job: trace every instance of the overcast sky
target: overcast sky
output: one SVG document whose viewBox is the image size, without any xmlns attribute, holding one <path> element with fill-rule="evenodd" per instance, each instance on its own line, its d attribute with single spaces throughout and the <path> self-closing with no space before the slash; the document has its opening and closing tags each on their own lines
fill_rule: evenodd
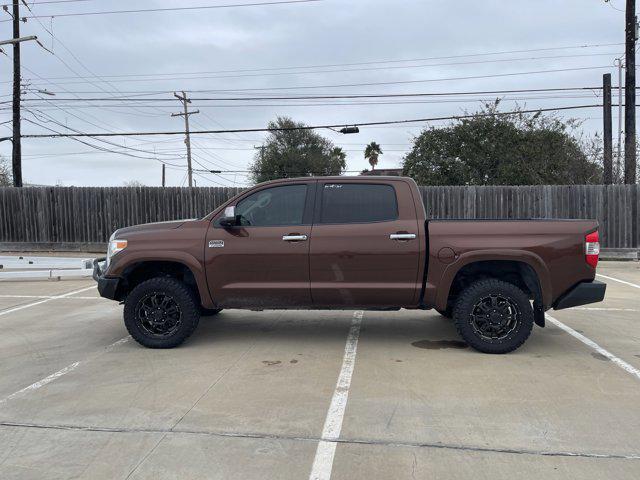
<svg viewBox="0 0 640 480">
<path fill-rule="evenodd" d="M 22 45 L 23 80 L 26 88 L 23 116 L 23 134 L 48 132 L 27 119 L 55 131 L 116 132 L 182 130 L 183 119 L 169 116 L 182 108 L 171 92 L 185 90 L 194 98 L 282 95 L 332 95 L 455 92 L 601 86 L 603 73 L 612 72 L 614 86 L 618 82 L 614 59 L 624 53 L 624 0 L 502 0 L 324 0 L 319 2 L 200 10 L 138 13 L 32 19 L 21 25 L 23 35 L 37 35 L 54 56 L 32 42 Z M 106 138 L 117 146 L 86 138 L 87 143 L 145 158 L 102 152 L 69 138 L 23 140 L 23 176 L 25 184 L 120 185 L 133 179 L 147 185 L 161 184 L 161 159 L 173 165 L 186 165 L 184 140 L 181 136 Z M 481 94 L 461 96 L 342 100 L 194 101 L 190 107 L 201 111 L 191 117 L 193 130 L 261 128 L 280 114 L 311 125 L 342 124 L 448 116 L 478 109 L 481 99 L 492 100 L 498 95 Z M 371 140 L 380 143 L 384 152 L 377 168 L 398 168 L 414 137 L 426 123 L 384 127 L 363 127 L 357 135 L 341 135 L 325 129 L 322 133 L 347 151 L 349 172 L 369 167 L 362 150 Z M 193 135 L 194 168 L 246 171 L 264 135 L 260 133 Z M 35 15 L 249 3 L 245 0 L 86 0 L 61 2 L 29 1 Z M 601 103 L 598 90 L 506 94 L 501 107 L 508 111 L 517 102 L 531 108 L 540 108 Z M 12 70 L 12 48 L 4 48 L 8 56 L 0 55 L 0 136 L 11 135 L 10 101 Z M 590 134 L 601 131 L 602 112 L 595 108 L 570 111 L 561 115 L 584 119 L 583 129 Z M 247 184 L 245 174 L 195 176 L 199 186 Z M 85 102 L 72 99 L 142 95 L 138 105 L 116 101 Z M 167 185 L 183 185 L 186 168 L 170 166 L 167 171 Z M 0 23 L 0 38 L 11 38 L 11 22 Z M 1 142 L 0 153 L 10 159 L 11 142 Z M 55 93 L 55 97 L 37 93 L 38 89 Z M 11 18 L 0 10 L 1 19 Z M 24 6 L 21 15 L 31 15 Z"/>
</svg>

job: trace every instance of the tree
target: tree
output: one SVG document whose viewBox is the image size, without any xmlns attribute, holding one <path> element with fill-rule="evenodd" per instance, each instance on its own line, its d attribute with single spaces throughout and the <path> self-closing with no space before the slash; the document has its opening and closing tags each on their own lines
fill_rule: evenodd
<svg viewBox="0 0 640 480">
<path fill-rule="evenodd" d="M 126 187 L 144 187 L 145 185 L 141 182 L 137 180 L 131 180 L 123 182 L 123 186 Z"/>
<path fill-rule="evenodd" d="M 383 155 L 380 145 L 375 142 L 371 142 L 371 143 L 367 145 L 364 152 L 364 156 L 369 162 L 373 171 L 378 163 L 379 155 Z"/>
<path fill-rule="evenodd" d="M 346 155 L 344 151 L 311 129 L 298 129 L 305 126 L 286 117 L 280 117 L 268 124 L 269 133 L 265 142 L 256 153 L 254 161 L 250 167 L 251 179 L 257 183 L 279 178 L 310 176 L 340 175 L 346 167 Z"/>
<path fill-rule="evenodd" d="M 600 154 L 595 154 L 581 136 L 574 134 L 579 124 L 574 120 L 564 120 L 538 112 L 534 114 L 524 114 L 519 107 L 517 114 L 501 115 L 498 110 L 499 100 L 486 105 L 471 118 L 457 120 L 444 127 L 432 127 L 421 132 L 414 140 L 413 148 L 404 158 L 403 173 L 414 178 L 419 185 L 519 185 L 542 184 L 588 184 L 601 182 Z"/>
<path fill-rule="evenodd" d="M 4 157 L 0 155 L 0 186 L 12 186 L 13 182 L 11 171 L 8 164 L 8 160 Z"/>
</svg>

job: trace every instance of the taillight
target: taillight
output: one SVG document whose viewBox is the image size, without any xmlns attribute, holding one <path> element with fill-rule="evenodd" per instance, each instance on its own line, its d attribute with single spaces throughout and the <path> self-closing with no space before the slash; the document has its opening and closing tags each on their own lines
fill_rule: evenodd
<svg viewBox="0 0 640 480">
<path fill-rule="evenodd" d="M 585 240 L 585 258 L 587 263 L 594 268 L 596 268 L 598 263 L 600 248 L 598 231 L 597 230 L 593 232 L 586 235 Z"/>
</svg>

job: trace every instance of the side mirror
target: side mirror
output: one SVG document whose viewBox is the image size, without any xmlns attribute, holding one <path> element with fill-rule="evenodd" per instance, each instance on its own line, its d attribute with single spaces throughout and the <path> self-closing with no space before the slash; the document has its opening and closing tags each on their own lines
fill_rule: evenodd
<svg viewBox="0 0 640 480">
<path fill-rule="evenodd" d="M 229 206 L 225 208 L 223 216 L 218 223 L 223 227 L 227 228 L 236 226 L 240 224 L 239 223 L 238 219 L 235 214 L 235 206 Z"/>
</svg>

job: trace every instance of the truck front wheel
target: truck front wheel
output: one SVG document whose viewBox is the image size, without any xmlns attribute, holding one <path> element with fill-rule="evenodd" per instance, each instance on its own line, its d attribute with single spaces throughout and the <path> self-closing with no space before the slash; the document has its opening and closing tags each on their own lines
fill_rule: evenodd
<svg viewBox="0 0 640 480">
<path fill-rule="evenodd" d="M 497 279 L 484 279 L 473 283 L 462 292 L 458 297 L 453 310 L 453 317 L 459 334 L 473 348 L 481 352 L 499 354 L 511 352 L 521 346 L 528 338 L 533 326 L 533 311 L 527 294 L 514 285 Z"/>
<path fill-rule="evenodd" d="M 126 298 L 124 309 L 124 320 L 126 328 L 134 339 L 143 346 L 151 348 L 173 348 L 184 342 L 193 332 L 196 328 L 200 319 L 199 305 L 192 291 L 183 283 L 173 278 L 167 277 L 156 277 L 141 283 L 134 288 Z"/>
</svg>

